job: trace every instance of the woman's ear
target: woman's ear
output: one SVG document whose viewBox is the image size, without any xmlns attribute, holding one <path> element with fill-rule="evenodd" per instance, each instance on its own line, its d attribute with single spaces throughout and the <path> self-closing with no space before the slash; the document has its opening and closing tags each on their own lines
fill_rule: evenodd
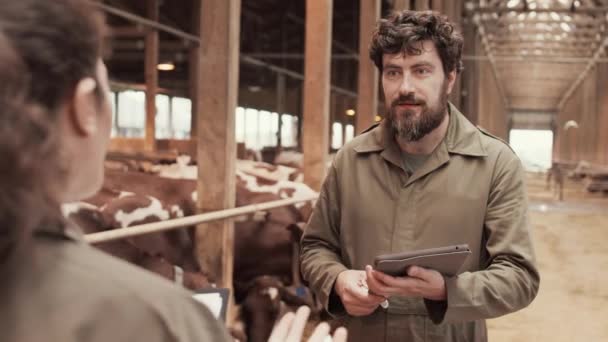
<svg viewBox="0 0 608 342">
<path fill-rule="evenodd" d="M 98 127 L 97 102 L 96 92 L 97 83 L 93 78 L 89 77 L 82 79 L 77 83 L 71 103 L 69 116 L 75 129 L 80 135 L 87 136 L 92 135 L 96 132 Z"/>
</svg>

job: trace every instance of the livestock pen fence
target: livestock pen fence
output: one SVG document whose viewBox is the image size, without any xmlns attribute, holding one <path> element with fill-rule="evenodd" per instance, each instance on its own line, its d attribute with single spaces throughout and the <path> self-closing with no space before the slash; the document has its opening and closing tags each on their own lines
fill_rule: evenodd
<svg viewBox="0 0 608 342">
<path fill-rule="evenodd" d="M 163 232 L 192 226 L 215 221 L 228 219 L 263 211 L 296 204 L 315 201 L 318 197 L 318 195 L 305 197 L 285 199 L 254 204 L 194 215 L 185 217 L 133 226 L 123 229 L 118 229 L 99 232 L 85 235 L 85 240 L 92 244 L 100 243 L 142 235 Z"/>
<path fill-rule="evenodd" d="M 299 198 L 294 198 L 278 200 L 232 208 L 179 218 L 133 226 L 123 229 L 117 229 L 99 232 L 85 235 L 85 241 L 92 244 L 100 243 L 129 238 L 136 236 L 164 232 L 172 230 L 181 229 L 214 221 L 223 220 L 234 218 L 241 216 L 296 204 L 315 201 L 318 197 L 318 195 Z M 234 315 L 235 313 L 233 295 L 233 288 L 232 284 L 224 284 L 229 290 L 229 303 L 227 309 L 227 323 L 231 322 L 235 319 Z M 224 249 L 223 253 L 227 253 Z"/>
</svg>

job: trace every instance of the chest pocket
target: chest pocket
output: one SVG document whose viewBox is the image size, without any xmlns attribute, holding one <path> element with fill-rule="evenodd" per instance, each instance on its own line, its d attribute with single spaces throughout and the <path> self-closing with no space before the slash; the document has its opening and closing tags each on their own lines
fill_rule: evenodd
<svg viewBox="0 0 608 342">
<path fill-rule="evenodd" d="M 466 243 L 470 240 L 478 240 L 484 221 L 488 195 L 487 191 L 488 187 L 483 178 L 472 175 L 464 175 L 449 169 L 445 169 L 429 175 L 413 184 L 416 194 L 415 226 L 421 228 L 415 230 L 415 238 L 424 245 L 435 246 L 442 244 Z"/>
</svg>

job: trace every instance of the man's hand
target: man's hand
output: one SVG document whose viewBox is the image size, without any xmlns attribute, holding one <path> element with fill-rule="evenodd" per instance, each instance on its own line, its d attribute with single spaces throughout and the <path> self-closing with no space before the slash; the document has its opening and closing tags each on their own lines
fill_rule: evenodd
<svg viewBox="0 0 608 342">
<path fill-rule="evenodd" d="M 355 316 L 365 316 L 370 314 L 375 311 L 379 304 L 386 300 L 386 298 L 373 294 L 369 291 L 366 285 L 366 275 L 365 271 L 349 270 L 340 273 L 337 278 L 334 288 L 348 314 Z"/>
<path fill-rule="evenodd" d="M 408 297 L 419 297 L 437 301 L 445 300 L 447 294 L 445 286 L 445 281 L 442 275 L 437 271 L 416 266 L 409 267 L 404 277 L 393 277 L 384 273 L 374 270 L 368 264 L 365 271 L 367 278 L 367 283 L 370 291 L 381 296 L 389 297 L 396 295 Z"/>
</svg>

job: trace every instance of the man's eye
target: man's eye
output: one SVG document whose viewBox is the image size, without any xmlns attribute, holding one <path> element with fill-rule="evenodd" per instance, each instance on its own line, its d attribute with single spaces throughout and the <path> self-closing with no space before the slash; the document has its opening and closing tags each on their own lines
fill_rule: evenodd
<svg viewBox="0 0 608 342">
<path fill-rule="evenodd" d="M 426 69 L 417 69 L 416 72 L 417 74 L 422 75 L 426 75 L 430 73 L 430 70 Z"/>
<path fill-rule="evenodd" d="M 393 70 L 390 70 L 386 72 L 386 75 L 389 77 L 394 77 L 398 76 L 398 72 Z"/>
</svg>

